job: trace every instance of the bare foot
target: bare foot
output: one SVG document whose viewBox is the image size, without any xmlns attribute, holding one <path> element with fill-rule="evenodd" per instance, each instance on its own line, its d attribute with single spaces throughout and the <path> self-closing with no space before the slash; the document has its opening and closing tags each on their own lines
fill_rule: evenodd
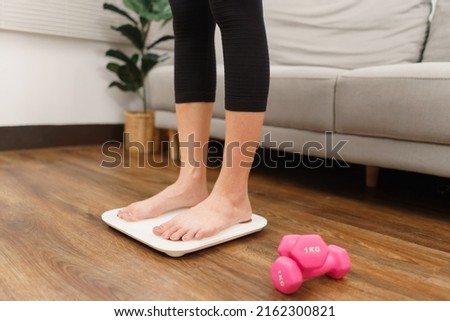
<svg viewBox="0 0 450 321">
<path fill-rule="evenodd" d="M 225 195 L 213 192 L 206 200 L 193 207 L 186 212 L 177 216 L 165 223 L 159 226 L 154 228 L 153 232 L 157 235 L 165 239 L 176 241 L 181 240 L 187 241 L 193 239 L 202 239 L 206 237 L 212 236 L 233 225 L 251 220 L 252 210 L 248 196 L 243 197 L 241 200 L 233 201 Z"/>
<path fill-rule="evenodd" d="M 207 198 L 208 194 L 206 183 L 199 183 L 192 180 L 186 183 L 178 181 L 168 187 L 156 195 L 145 200 L 133 203 L 119 211 L 118 216 L 127 221 L 137 221 L 150 218 L 153 218 L 171 210 L 184 207 L 193 207 Z"/>
</svg>

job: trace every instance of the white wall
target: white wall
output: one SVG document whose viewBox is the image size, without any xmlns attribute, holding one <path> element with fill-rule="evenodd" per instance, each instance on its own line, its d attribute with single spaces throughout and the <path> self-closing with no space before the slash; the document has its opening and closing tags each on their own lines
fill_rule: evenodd
<svg viewBox="0 0 450 321">
<path fill-rule="evenodd" d="M 105 65 L 109 60 L 103 53 L 115 45 L 103 42 L 19 32 L 0 30 L 0 126 L 41 125 L 88 124 L 117 124 L 123 122 L 123 110 L 128 109 L 137 109 L 141 103 L 133 94 L 124 93 L 114 88 L 109 90 L 108 85 L 114 79 L 114 75 L 105 69 Z"/>
</svg>

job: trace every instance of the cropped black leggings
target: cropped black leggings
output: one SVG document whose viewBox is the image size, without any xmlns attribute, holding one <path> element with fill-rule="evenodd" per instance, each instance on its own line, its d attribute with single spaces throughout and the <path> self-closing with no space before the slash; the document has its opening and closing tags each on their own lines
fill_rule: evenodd
<svg viewBox="0 0 450 321">
<path fill-rule="evenodd" d="M 214 37 L 216 22 L 220 29 L 222 37 L 225 71 L 225 109 L 233 111 L 240 111 L 261 112 L 266 110 L 268 92 L 269 88 L 269 56 L 263 15 L 262 0 L 170 0 L 173 16 L 173 21 L 175 40 L 175 95 L 176 103 L 199 102 L 214 102 L 216 87 L 216 67 Z"/>
</svg>

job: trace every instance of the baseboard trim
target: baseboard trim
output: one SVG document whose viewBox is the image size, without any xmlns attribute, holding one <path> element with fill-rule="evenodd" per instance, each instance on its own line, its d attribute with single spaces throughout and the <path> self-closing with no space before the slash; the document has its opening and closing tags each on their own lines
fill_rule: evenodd
<svg viewBox="0 0 450 321">
<path fill-rule="evenodd" d="M 0 150 L 12 150 L 69 146 L 101 144 L 111 140 L 118 141 L 122 141 L 124 128 L 123 124 L 90 124 L 86 125 L 49 125 L 27 126 L 22 126 L 0 127 Z"/>
</svg>

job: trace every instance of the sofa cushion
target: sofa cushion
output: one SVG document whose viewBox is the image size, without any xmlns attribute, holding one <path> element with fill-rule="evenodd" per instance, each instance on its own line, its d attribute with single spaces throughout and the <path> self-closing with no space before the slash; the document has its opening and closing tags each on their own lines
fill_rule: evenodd
<svg viewBox="0 0 450 321">
<path fill-rule="evenodd" d="M 287 128 L 302 129 L 316 131 L 332 131 L 334 128 L 334 95 L 337 76 L 346 70 L 320 67 L 284 66 L 271 66 L 271 80 L 265 124 L 271 126 L 278 126 Z"/>
<path fill-rule="evenodd" d="M 435 12 L 430 27 L 430 31 L 424 53 L 423 62 L 429 62 L 450 61 L 450 0 L 438 0 Z"/>
<path fill-rule="evenodd" d="M 145 85 L 148 90 L 147 97 L 148 101 L 148 105 L 153 109 L 175 111 L 174 79 L 174 69 L 173 65 L 159 65 L 152 70 L 149 74 Z"/>
<path fill-rule="evenodd" d="M 428 20 L 431 10 L 431 0 L 341 0 L 337 1 L 321 0 L 264 0 L 266 26 L 272 63 L 288 65 L 305 65 L 349 69 L 371 66 L 412 62 L 420 61 L 428 28 Z"/>
<path fill-rule="evenodd" d="M 343 73 L 338 80 L 336 91 L 335 120 L 335 128 L 338 133 L 361 135 L 376 137 L 386 137 L 403 140 L 450 144 L 450 63 L 417 63 L 386 66 L 359 69 Z"/>
</svg>

